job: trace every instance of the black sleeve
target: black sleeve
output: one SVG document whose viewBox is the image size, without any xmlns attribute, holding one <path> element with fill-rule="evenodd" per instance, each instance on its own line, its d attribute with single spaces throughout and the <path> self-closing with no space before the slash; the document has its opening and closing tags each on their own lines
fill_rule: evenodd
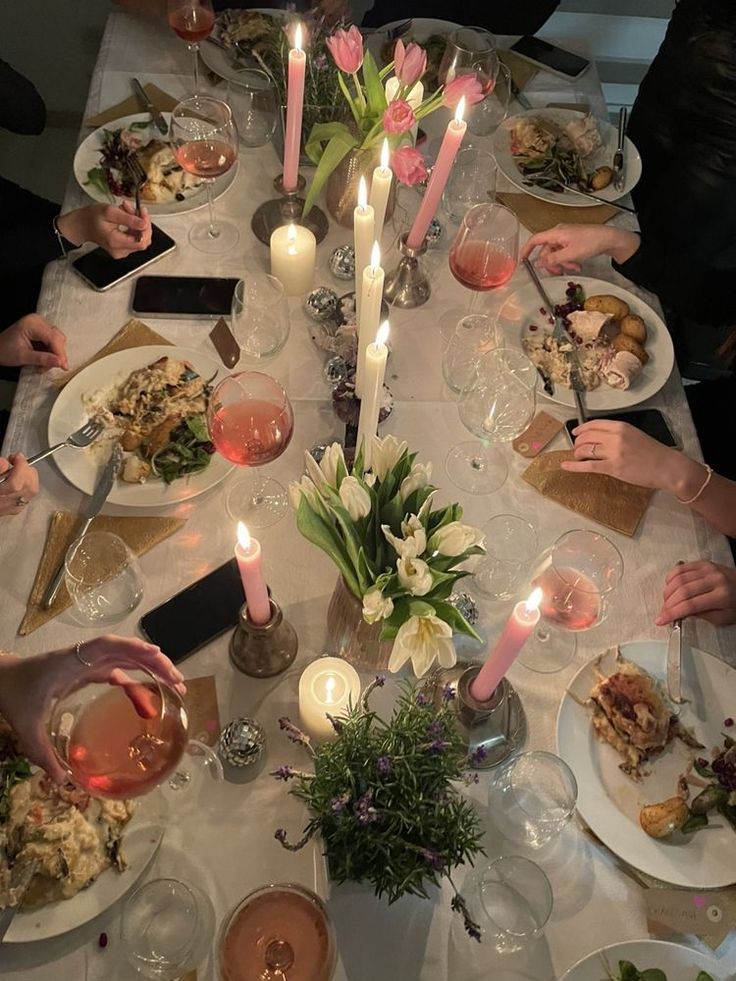
<svg viewBox="0 0 736 981">
<path fill-rule="evenodd" d="M 0 126 L 18 134 L 29 135 L 37 135 L 43 131 L 46 121 L 46 108 L 43 100 L 32 83 L 5 62 L 0 59 Z"/>
<path fill-rule="evenodd" d="M 59 214 L 59 206 L 36 195 L 3 178 L 0 178 L 0 213 L 3 217 L 0 227 L 0 255 L 2 259 L 2 271 L 4 276 L 41 266 L 62 255 L 52 223 L 54 216 Z"/>
<path fill-rule="evenodd" d="M 396 20 L 415 17 L 424 17 L 444 19 L 449 16 L 460 23 L 483 27 L 498 34 L 533 34 L 543 25 L 559 5 L 560 0 L 489 0 L 465 0 L 448 13 L 449 8 L 446 0 L 378 0 L 362 19 L 365 26 L 378 26 Z"/>
</svg>

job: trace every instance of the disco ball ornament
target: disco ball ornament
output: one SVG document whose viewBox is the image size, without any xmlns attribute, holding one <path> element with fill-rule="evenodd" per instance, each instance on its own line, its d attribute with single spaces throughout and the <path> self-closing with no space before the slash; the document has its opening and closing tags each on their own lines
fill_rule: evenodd
<svg viewBox="0 0 736 981">
<path fill-rule="evenodd" d="M 240 717 L 233 720 L 224 727 L 220 735 L 218 751 L 221 759 L 232 766 L 242 768 L 255 764 L 263 754 L 265 747 L 265 733 L 262 726 L 253 719 Z"/>
<path fill-rule="evenodd" d="M 334 316 L 337 309 L 338 301 L 338 297 L 335 291 L 328 287 L 324 286 L 319 286 L 308 295 L 305 301 L 304 307 L 305 311 L 310 318 L 317 322 L 323 322 L 328 320 Z"/>
<path fill-rule="evenodd" d="M 427 231 L 426 238 L 428 247 L 433 247 L 438 244 L 443 235 L 443 227 L 440 221 L 435 216 L 431 221 Z"/>
<path fill-rule="evenodd" d="M 355 251 L 353 245 L 345 244 L 334 249 L 330 257 L 329 264 L 330 271 L 338 279 L 347 281 L 353 279 L 355 275 Z"/>
</svg>

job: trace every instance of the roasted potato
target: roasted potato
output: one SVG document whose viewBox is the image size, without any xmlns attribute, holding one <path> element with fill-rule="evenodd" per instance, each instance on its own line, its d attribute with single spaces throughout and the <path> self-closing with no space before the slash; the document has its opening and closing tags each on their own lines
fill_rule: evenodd
<svg viewBox="0 0 736 981">
<path fill-rule="evenodd" d="M 611 167 L 607 166 L 600 166 L 591 175 L 589 179 L 590 186 L 592 190 L 600 190 L 608 186 L 611 182 L 613 178 L 613 171 Z"/>
<path fill-rule="evenodd" d="M 612 345 L 615 351 L 626 351 L 636 356 L 644 366 L 648 361 L 649 357 L 643 346 L 627 334 L 619 333 L 613 338 Z"/>
<path fill-rule="evenodd" d="M 643 346 L 647 339 L 647 330 L 646 325 L 642 318 L 637 315 L 629 314 L 623 317 L 619 324 L 621 333 L 622 333 L 632 338 Z"/>
<path fill-rule="evenodd" d="M 618 321 L 629 315 L 630 311 L 629 305 L 616 296 L 608 295 L 595 295 L 587 298 L 584 303 L 584 309 L 587 311 L 594 311 L 603 313 L 607 315 L 612 319 Z"/>
<path fill-rule="evenodd" d="M 672 797 L 662 802 L 646 806 L 641 809 L 639 817 L 641 826 L 646 833 L 654 838 L 665 838 L 683 826 L 689 817 L 689 809 L 687 803 L 680 797 Z"/>
</svg>

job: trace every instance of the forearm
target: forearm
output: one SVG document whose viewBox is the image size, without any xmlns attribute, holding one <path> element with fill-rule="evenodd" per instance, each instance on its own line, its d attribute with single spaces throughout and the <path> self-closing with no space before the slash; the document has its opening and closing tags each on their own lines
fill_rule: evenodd
<svg viewBox="0 0 736 981">
<path fill-rule="evenodd" d="M 720 475 L 713 473 L 709 482 L 697 499 L 687 506 L 700 515 L 717 530 L 730 537 L 736 537 L 736 483 Z M 707 470 L 702 464 L 676 451 L 671 451 L 674 455 L 662 469 L 662 481 L 661 488 L 676 497 L 681 502 L 685 502 L 696 496 L 703 486 L 707 477 Z"/>
<path fill-rule="evenodd" d="M 641 236 L 637 233 L 607 225 L 608 240 L 605 252 L 616 264 L 623 264 L 630 260 L 639 250 L 641 246 Z"/>
</svg>

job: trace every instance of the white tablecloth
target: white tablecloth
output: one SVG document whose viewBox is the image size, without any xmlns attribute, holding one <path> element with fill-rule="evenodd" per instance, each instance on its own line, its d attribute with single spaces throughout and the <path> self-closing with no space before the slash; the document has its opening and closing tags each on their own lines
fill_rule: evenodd
<svg viewBox="0 0 736 981">
<path fill-rule="evenodd" d="M 269 755 L 259 776 L 247 783 L 224 783 L 199 817 L 180 815 L 169 830 L 154 872 L 181 876 L 204 885 L 212 897 L 219 918 L 250 889 L 266 881 L 295 879 L 324 890 L 322 862 L 312 851 L 297 857 L 283 851 L 271 836 L 278 825 L 297 833 L 304 814 L 266 772 L 280 763 L 301 762 L 276 727 L 279 714 L 295 714 L 299 669 L 323 649 L 325 609 L 337 574 L 326 557 L 300 538 L 290 516 L 260 534 L 269 583 L 299 635 L 300 649 L 295 668 L 280 679 L 260 683 L 232 671 L 223 638 L 182 664 L 186 676 L 216 675 L 222 721 L 251 712 L 266 726 Z M 555 893 L 554 911 L 544 937 L 522 954 L 505 957 L 467 941 L 449 909 L 449 888 L 430 903 L 406 899 L 388 908 L 360 886 L 332 887 L 329 908 L 337 930 L 340 959 L 338 981 L 431 981 L 499 977 L 510 970 L 537 981 L 552 981 L 583 955 L 607 943 L 647 936 L 643 891 L 608 852 L 573 824 L 550 851 L 534 855 L 550 877 Z M 571 527 L 596 527 L 540 497 L 517 477 L 527 463 L 509 451 L 510 478 L 498 494 L 473 498 L 456 493 L 442 470 L 447 448 L 467 436 L 442 381 L 440 325 L 455 321 L 467 311 L 468 295 L 450 276 L 444 254 L 434 259 L 434 294 L 428 306 L 412 311 L 391 311 L 393 352 L 387 380 L 397 401 L 385 430 L 405 438 L 422 459 L 431 460 L 445 499 L 461 499 L 469 521 L 480 524 L 496 513 L 521 512 L 535 523 L 543 546 Z M 528 747 L 554 749 L 554 719 L 566 683 L 583 662 L 611 643 L 668 635 L 652 624 L 660 604 L 663 575 L 679 560 L 704 556 L 723 563 L 731 562 L 725 540 L 673 500 L 657 494 L 635 538 L 609 535 L 622 553 L 626 571 L 606 623 L 580 638 L 575 663 L 559 675 L 536 675 L 517 665 L 510 673 L 528 713 Z M 39 559 L 51 510 L 78 509 L 83 499 L 50 461 L 40 464 L 41 494 L 21 516 L 0 522 L 1 646 L 29 655 L 90 636 L 66 613 L 24 639 L 15 636 Z M 115 13 L 109 20 L 86 111 L 92 114 L 128 96 L 131 73 L 181 97 L 190 85 L 188 54 L 166 30 Z M 249 225 L 254 206 L 267 198 L 279 165 L 271 148 L 242 151 L 237 179 L 217 208 L 241 226 L 240 245 L 220 260 L 204 256 L 187 245 L 190 216 L 162 218 L 158 223 L 177 240 L 178 251 L 156 264 L 160 274 L 238 275 L 268 266 L 268 251 L 252 237 Z M 184 529 L 141 559 L 146 586 L 142 610 L 151 608 L 231 555 L 234 530 L 223 505 L 226 486 L 171 510 L 188 521 Z M 310 340 L 307 320 L 294 301 L 291 337 L 280 357 L 266 368 L 283 382 L 295 407 L 295 434 L 289 449 L 271 468 L 283 483 L 300 475 L 303 449 L 341 434 L 322 374 L 323 357 Z M 92 924 L 52 941 L 0 948 L 0 971 L 17 980 L 130 978 L 118 940 L 119 907 Z M 72 367 L 92 356 L 129 317 L 130 281 L 104 294 L 92 293 L 64 262 L 54 262 L 47 271 L 39 310 L 66 331 Z M 46 420 L 56 392 L 52 377 L 23 373 L 4 448 L 31 454 L 45 445 Z M 661 407 L 689 453 L 699 450 L 677 372 L 651 404 Z M 213 352 L 206 323 L 149 319 L 151 325 L 174 343 Z M 688 637 L 693 644 L 733 660 L 735 631 L 688 623 Z M 318 253 L 317 283 L 332 283 L 326 262 L 334 246 L 349 240 L 351 234 L 333 225 Z M 562 82 L 549 77 L 535 81 L 544 98 L 576 98 Z M 480 628 L 485 635 L 497 630 L 508 610 L 485 607 Z M 578 95 L 600 107 L 598 81 L 592 73 L 578 84 Z M 519 271 L 506 289 L 483 301 L 491 312 L 526 279 Z M 489 857 L 510 851 L 494 831 L 485 840 Z M 84 194 L 71 182 L 64 209 L 84 204 Z M 617 280 L 606 263 L 591 263 L 585 273 Z M 118 633 L 134 633 L 140 609 L 115 628 Z M 725 964 L 736 955 L 732 938 L 719 952 Z M 486 801 L 487 776 L 473 792 L 481 805 Z M 572 413 L 546 403 L 543 408 L 564 418 Z M 98 949 L 99 931 L 108 931 L 109 947 Z M 201 978 L 213 977 L 210 964 L 200 971 Z M 444 122 L 437 115 L 432 124 L 437 133 Z"/>
</svg>

